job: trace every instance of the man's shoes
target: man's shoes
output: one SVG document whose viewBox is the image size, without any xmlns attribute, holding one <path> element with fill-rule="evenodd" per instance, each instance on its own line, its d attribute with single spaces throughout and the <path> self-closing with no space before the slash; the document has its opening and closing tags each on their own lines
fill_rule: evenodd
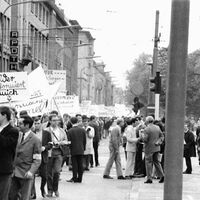
<svg viewBox="0 0 200 200">
<path fill-rule="evenodd" d="M 55 191 L 55 196 L 58 197 L 60 196 L 58 191 Z"/>
<path fill-rule="evenodd" d="M 44 189 L 41 189 L 41 194 L 44 199 L 46 197 L 46 193 Z"/>
<path fill-rule="evenodd" d="M 93 165 L 91 165 L 90 168 L 93 168 Z"/>
<path fill-rule="evenodd" d="M 133 174 L 132 177 L 137 178 L 142 178 L 146 176 L 143 174 Z"/>
<path fill-rule="evenodd" d="M 101 165 L 99 164 L 98 162 L 95 166 L 97 167 Z"/>
<path fill-rule="evenodd" d="M 30 198 L 31 199 L 36 199 L 36 194 L 32 194 Z"/>
<path fill-rule="evenodd" d="M 164 181 L 164 176 L 160 178 L 159 183 L 163 183 Z"/>
<path fill-rule="evenodd" d="M 183 174 L 191 174 L 193 172 L 184 171 Z"/>
<path fill-rule="evenodd" d="M 148 179 L 146 179 L 148 180 L 143 183 L 148 184 L 154 183 L 151 181 L 153 180 Z"/>
<path fill-rule="evenodd" d="M 103 178 L 106 179 L 112 179 L 114 178 L 108 175 L 103 175 Z"/>
<path fill-rule="evenodd" d="M 89 171 L 89 168 L 85 168 L 85 171 Z"/>
<path fill-rule="evenodd" d="M 128 180 L 132 179 L 132 176 L 125 176 L 125 179 Z"/>
<path fill-rule="evenodd" d="M 118 179 L 121 180 L 125 180 L 126 178 L 122 176 L 118 176 Z"/>
<path fill-rule="evenodd" d="M 74 182 L 74 179 L 72 178 L 68 180 L 65 181 L 70 182 Z"/>
<path fill-rule="evenodd" d="M 53 192 L 52 191 L 48 191 L 48 195 L 47 193 L 46 197 L 52 197 L 53 196 Z"/>
</svg>

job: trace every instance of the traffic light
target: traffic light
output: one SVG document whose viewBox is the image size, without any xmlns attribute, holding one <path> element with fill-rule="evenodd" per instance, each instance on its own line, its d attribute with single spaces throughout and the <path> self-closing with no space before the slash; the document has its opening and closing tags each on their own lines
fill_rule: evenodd
<svg viewBox="0 0 200 200">
<path fill-rule="evenodd" d="M 156 72 L 156 76 L 155 77 L 150 79 L 150 82 L 154 84 L 154 86 L 150 88 L 150 91 L 156 93 L 156 94 L 160 94 L 161 92 L 161 79 L 160 72 Z"/>
</svg>

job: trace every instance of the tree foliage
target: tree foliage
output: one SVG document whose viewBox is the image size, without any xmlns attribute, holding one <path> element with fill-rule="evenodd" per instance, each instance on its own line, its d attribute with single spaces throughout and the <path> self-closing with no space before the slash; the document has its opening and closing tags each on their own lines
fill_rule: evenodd
<svg viewBox="0 0 200 200">
<path fill-rule="evenodd" d="M 150 67 L 146 64 L 153 58 L 149 55 L 143 53 L 135 60 L 133 64 L 133 68 L 127 72 L 128 85 L 126 89 L 126 100 L 128 104 L 132 104 L 134 97 L 138 96 L 141 102 L 143 102 L 146 106 L 148 103 L 148 95 L 150 91 L 149 89 Z M 192 53 L 188 55 L 187 76 L 187 85 L 186 96 L 187 94 L 186 103 L 186 108 L 187 115 L 191 115 L 191 114 L 196 116 L 200 115 L 200 86 L 199 88 L 200 82 L 200 50 L 197 50 Z M 157 68 L 160 73 L 162 77 L 162 89 L 160 97 L 160 106 L 165 110 L 166 92 L 167 82 L 168 60 L 168 53 L 166 48 L 161 48 L 158 52 L 158 64 Z M 143 89 L 139 95 L 135 93 L 135 83 L 141 82 Z"/>
</svg>

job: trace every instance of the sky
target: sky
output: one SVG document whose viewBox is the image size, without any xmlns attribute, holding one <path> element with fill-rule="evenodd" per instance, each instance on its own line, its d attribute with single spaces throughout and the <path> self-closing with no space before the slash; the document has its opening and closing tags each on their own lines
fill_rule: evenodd
<svg viewBox="0 0 200 200">
<path fill-rule="evenodd" d="M 153 40 L 155 32 L 155 22 L 156 10 L 159 10 L 159 32 L 161 35 L 159 47 L 167 47 L 169 43 L 170 33 L 171 7 L 171 0 L 56 0 L 57 4 L 63 9 L 67 18 L 77 20 L 83 29 L 90 31 L 95 40 L 94 45 L 95 56 L 102 56 L 95 61 L 103 61 L 106 65 L 105 70 L 109 71 L 116 86 L 121 87 L 124 89 L 127 83 L 126 78 L 126 72 L 132 68 L 134 60 L 138 58 L 141 53 L 153 54 Z M 200 48 L 200 0 L 190 0 L 190 15 L 189 36 L 188 53 Z"/>
</svg>

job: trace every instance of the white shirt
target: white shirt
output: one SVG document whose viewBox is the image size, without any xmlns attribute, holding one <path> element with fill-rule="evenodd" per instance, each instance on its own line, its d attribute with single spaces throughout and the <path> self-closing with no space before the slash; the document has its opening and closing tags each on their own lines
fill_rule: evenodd
<svg viewBox="0 0 200 200">
<path fill-rule="evenodd" d="M 31 132 L 31 130 L 27 131 L 24 135 L 24 141 L 26 139 Z"/>
<path fill-rule="evenodd" d="M 42 130 L 35 132 L 36 136 L 40 139 L 41 142 L 42 140 Z"/>
</svg>

